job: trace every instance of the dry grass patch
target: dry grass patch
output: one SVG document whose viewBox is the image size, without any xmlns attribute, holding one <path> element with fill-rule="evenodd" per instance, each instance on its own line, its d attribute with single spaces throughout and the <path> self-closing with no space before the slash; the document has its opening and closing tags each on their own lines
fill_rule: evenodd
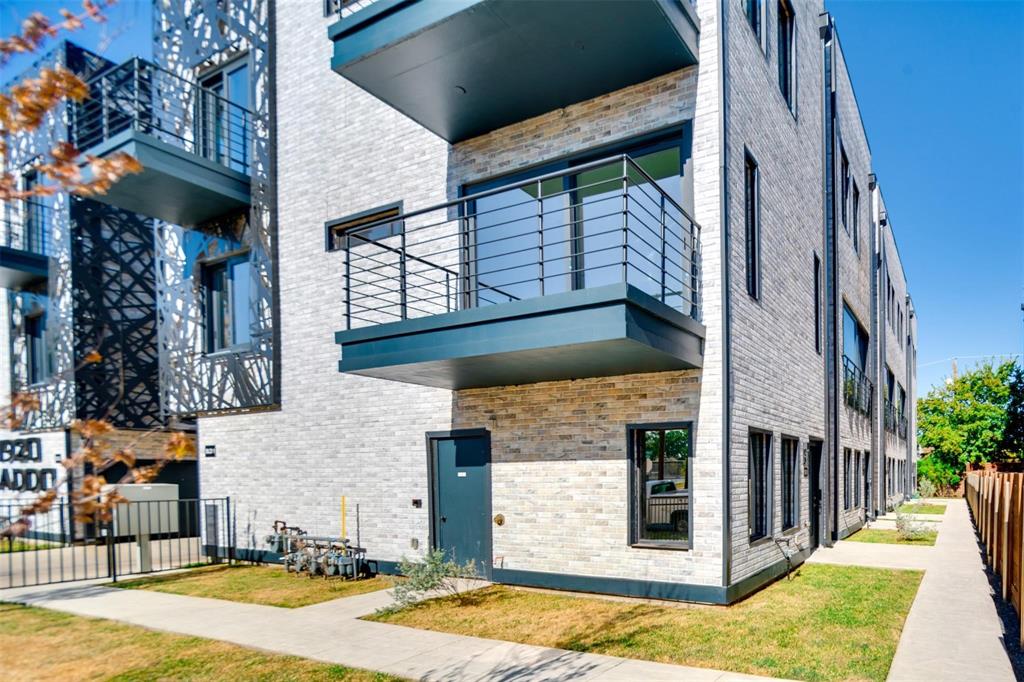
<svg viewBox="0 0 1024 682">
<path fill-rule="evenodd" d="M 845 539 L 849 541 L 869 543 L 892 544 L 919 546 L 934 546 L 938 534 L 936 530 L 921 530 L 921 537 L 907 538 L 901 538 L 898 531 L 887 529 L 873 529 L 863 528 Z"/>
<path fill-rule="evenodd" d="M 401 625 L 572 650 L 747 673 L 808 680 L 885 680 L 905 619 L 923 574 L 919 572 L 805 564 L 791 580 L 783 579 L 734 606 L 689 608 L 561 595 L 496 586 L 464 595 L 465 605 L 461 606 L 453 599 L 431 600 L 392 614 L 374 615 L 371 619 Z"/>
<path fill-rule="evenodd" d="M 286 572 L 281 566 L 219 565 L 189 570 L 185 572 L 135 579 L 117 583 L 113 586 L 129 589 L 143 589 L 175 594 L 289 608 L 297 608 L 335 599 L 386 589 L 393 585 L 389 579 L 381 577 L 358 580 L 345 580 L 338 578 L 309 577 Z"/>
<path fill-rule="evenodd" d="M 46 679 L 63 680 L 111 680 L 134 681 L 163 680 L 310 680 L 314 681 L 343 680 L 350 682 L 398 682 L 401 678 L 288 656 L 267 654 L 212 640 L 158 632 L 105 620 L 94 619 L 10 604 L 0 604 L 0 648 L 4 681 L 11 682 Z"/>
<path fill-rule="evenodd" d="M 941 515 L 945 513 L 946 509 L 946 505 L 920 502 L 909 502 L 899 506 L 899 512 L 907 514 L 924 514 Z"/>
</svg>

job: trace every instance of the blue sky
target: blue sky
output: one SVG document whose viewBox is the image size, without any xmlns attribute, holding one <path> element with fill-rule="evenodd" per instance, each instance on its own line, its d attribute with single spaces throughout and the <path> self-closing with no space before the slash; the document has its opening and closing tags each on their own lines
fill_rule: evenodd
<svg viewBox="0 0 1024 682">
<path fill-rule="evenodd" d="M 881 183 L 918 314 L 919 330 L 919 387 L 923 393 L 950 373 L 950 358 L 957 356 L 962 368 L 990 356 L 1023 352 L 1024 336 L 1021 308 L 1024 298 L 1024 2 L 830 0 L 826 5 L 835 17 L 873 152 L 873 165 Z M 109 10 L 109 23 L 74 35 L 76 41 L 116 61 L 150 54 L 150 0 L 123 0 Z M 61 7 L 78 5 L 74 0 L 59 2 L 31 0 L 0 0 L 0 35 L 14 32 L 20 19 L 36 8 L 53 15 Z M 5 82 L 32 62 L 18 58 L 0 72 L 0 80 Z"/>
</svg>

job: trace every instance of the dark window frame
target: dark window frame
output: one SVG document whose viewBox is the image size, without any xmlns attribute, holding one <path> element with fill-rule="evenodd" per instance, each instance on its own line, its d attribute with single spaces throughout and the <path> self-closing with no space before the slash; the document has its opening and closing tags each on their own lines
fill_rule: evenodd
<svg viewBox="0 0 1024 682">
<path fill-rule="evenodd" d="M 391 237 L 399 236 L 405 231 L 405 221 L 397 219 L 404 214 L 404 202 L 400 200 L 324 222 L 325 236 L 325 250 L 329 252 L 346 250 L 361 243 L 378 242 Z M 362 235 L 362 238 L 351 239 L 368 226 L 378 222 L 382 223 L 371 228 L 372 232 L 380 230 L 381 234 L 373 236 Z M 397 218 L 385 223 L 388 218 Z"/>
<path fill-rule="evenodd" d="M 774 491 L 773 432 L 751 428 L 748 433 L 748 528 L 749 542 L 753 544 L 770 539 L 773 534 Z M 764 476 L 763 480 L 758 483 L 754 474 Z M 755 448 L 759 444 L 760 452 L 755 457 Z M 758 462 L 758 456 L 764 459 Z"/>
<path fill-rule="evenodd" d="M 238 353 L 251 352 L 254 348 L 251 332 L 252 324 L 251 309 L 245 310 L 249 321 L 250 335 L 246 341 L 236 341 L 234 337 L 234 297 L 230 287 L 229 269 L 235 264 L 249 262 L 251 267 L 251 249 L 247 246 L 199 262 L 199 280 L 201 285 L 203 350 L 204 356 L 214 356 L 225 353 Z M 221 329 L 220 339 L 215 341 L 226 340 L 223 344 L 215 343 L 214 336 L 217 330 L 211 322 L 214 309 L 213 299 L 214 289 L 211 281 L 218 272 L 223 272 L 225 280 L 229 285 L 221 295 L 226 297 L 232 322 L 229 329 Z M 247 304 L 252 305 L 252 290 Z"/>
<path fill-rule="evenodd" d="M 814 283 L 814 324 L 815 328 L 814 332 L 815 348 L 816 352 L 820 355 L 822 354 L 822 317 L 821 313 L 822 305 L 822 297 L 821 260 L 817 253 L 813 253 Z"/>
<path fill-rule="evenodd" d="M 852 206 L 851 227 L 853 238 L 854 249 L 859 255 L 860 251 L 859 216 L 860 212 L 860 194 L 859 187 L 854 179 L 852 182 Z"/>
<path fill-rule="evenodd" d="M 840 144 L 840 171 L 841 209 L 841 217 L 845 231 L 850 234 L 849 209 L 850 205 L 851 175 L 850 166 L 848 157 L 844 147 Z"/>
<path fill-rule="evenodd" d="M 46 336 L 48 311 L 46 307 L 40 306 L 24 315 L 24 333 L 26 348 L 25 361 L 26 381 L 29 386 L 36 386 L 46 384 L 53 375 L 53 357 L 47 346 Z"/>
<path fill-rule="evenodd" d="M 763 11 L 764 4 L 762 0 L 742 0 L 743 4 L 743 11 L 748 25 L 753 32 L 757 39 L 759 44 L 762 44 L 763 39 L 764 9 Z"/>
<path fill-rule="evenodd" d="M 853 452 L 851 448 L 843 447 L 843 466 L 844 470 L 843 483 L 843 510 L 849 510 L 852 508 L 852 501 L 851 476 Z"/>
<path fill-rule="evenodd" d="M 760 300 L 762 293 L 761 243 L 760 198 L 760 171 L 756 160 L 749 150 L 744 150 L 744 235 L 746 279 L 746 289 L 749 296 L 755 300 Z"/>
<path fill-rule="evenodd" d="M 796 24 L 795 11 L 789 0 L 777 0 L 777 39 L 778 81 L 780 92 L 791 111 L 795 111 L 796 97 Z"/>
<path fill-rule="evenodd" d="M 800 499 L 801 489 L 800 442 L 799 438 L 783 435 L 781 439 L 782 515 L 782 532 L 789 531 L 798 528 L 800 523 Z"/>
<path fill-rule="evenodd" d="M 693 470 L 694 448 L 694 421 L 677 421 L 673 422 L 643 423 L 627 424 L 626 428 L 629 495 L 628 514 L 629 529 L 628 544 L 635 548 L 680 550 L 689 550 L 693 548 L 694 492 Z M 644 509 L 644 502 L 640 485 L 643 477 L 639 475 L 639 459 L 641 455 L 638 451 L 637 442 L 640 434 L 650 431 L 669 431 L 671 430 L 686 430 L 688 437 L 688 453 L 686 468 L 688 498 L 687 521 L 687 540 L 666 540 L 646 539 L 641 537 L 642 513 Z"/>
</svg>

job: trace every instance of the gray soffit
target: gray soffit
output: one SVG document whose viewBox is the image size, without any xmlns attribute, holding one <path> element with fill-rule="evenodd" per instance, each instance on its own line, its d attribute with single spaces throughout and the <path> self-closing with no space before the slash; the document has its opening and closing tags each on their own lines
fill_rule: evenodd
<svg viewBox="0 0 1024 682">
<path fill-rule="evenodd" d="M 379 0 L 334 23 L 327 32 L 334 45 L 331 66 L 335 71 L 449 142 L 458 142 L 516 122 L 632 85 L 697 63 L 699 23 L 688 0 L 564 0 L 546 3 L 517 0 Z"/>
</svg>

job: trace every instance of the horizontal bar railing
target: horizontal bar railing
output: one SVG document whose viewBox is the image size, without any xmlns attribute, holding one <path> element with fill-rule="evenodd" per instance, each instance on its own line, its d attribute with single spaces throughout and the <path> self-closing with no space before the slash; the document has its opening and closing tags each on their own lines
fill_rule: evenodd
<svg viewBox="0 0 1024 682">
<path fill-rule="evenodd" d="M 873 393 L 873 385 L 863 372 L 849 357 L 844 355 L 843 360 L 844 379 L 843 388 L 844 399 L 847 405 L 864 414 L 870 416 L 872 412 L 871 406 Z"/>
<path fill-rule="evenodd" d="M 4 202 L 0 207 L 0 244 L 6 247 L 43 255 L 51 254 L 51 235 L 54 229 L 52 222 L 57 214 L 50 205 L 40 198 L 30 200 Z"/>
<path fill-rule="evenodd" d="M 499 187 L 434 206 L 383 219 L 334 236 L 345 253 L 346 328 L 352 328 L 432 315 L 616 283 L 629 283 L 688 316 L 700 321 L 701 258 L 699 226 L 657 182 L 628 156 L 621 155 Z"/>
<path fill-rule="evenodd" d="M 89 81 L 89 97 L 72 109 L 72 133 L 76 146 L 86 152 L 126 130 L 132 130 L 150 135 L 184 150 L 245 174 L 250 173 L 253 120 L 251 111 L 211 91 L 141 59 L 136 58 L 100 73 Z"/>
</svg>

